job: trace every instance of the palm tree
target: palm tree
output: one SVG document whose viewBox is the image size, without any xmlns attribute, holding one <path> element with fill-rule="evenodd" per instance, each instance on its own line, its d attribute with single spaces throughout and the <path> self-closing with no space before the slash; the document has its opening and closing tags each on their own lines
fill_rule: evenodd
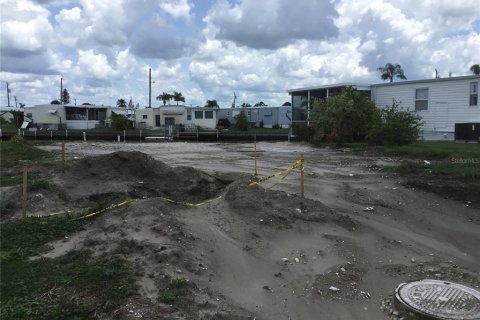
<svg viewBox="0 0 480 320">
<path fill-rule="evenodd" d="M 163 101 L 164 105 L 166 105 L 166 102 L 170 101 L 172 99 L 172 95 L 171 95 L 167 93 L 163 92 L 162 94 L 156 97 L 156 100 Z"/>
<path fill-rule="evenodd" d="M 177 106 L 179 101 L 184 102 L 185 102 L 185 97 L 181 94 L 183 93 L 174 91 L 172 96 L 173 100 L 177 102 Z"/>
<path fill-rule="evenodd" d="M 480 75 L 480 66 L 479 64 L 475 64 L 471 66 L 470 69 L 474 75 Z"/>
<path fill-rule="evenodd" d="M 216 100 L 207 100 L 206 103 L 205 107 L 208 108 L 219 108 L 219 106 Z"/>
<path fill-rule="evenodd" d="M 392 81 L 393 83 L 393 78 L 396 77 L 405 80 L 407 79 L 404 74 L 404 72 L 400 65 L 398 64 L 392 65 L 394 64 L 388 63 L 383 67 L 379 67 L 377 70 L 381 72 L 381 76 L 382 80 L 386 80 L 389 79 L 391 83 Z"/>
<path fill-rule="evenodd" d="M 69 93 L 66 88 L 64 90 L 63 88 L 62 95 L 62 100 L 63 104 L 69 104 L 70 102 L 70 97 Z"/>
<path fill-rule="evenodd" d="M 127 105 L 125 100 L 123 99 L 118 99 L 117 102 L 117 107 L 122 108 L 126 108 Z"/>
</svg>

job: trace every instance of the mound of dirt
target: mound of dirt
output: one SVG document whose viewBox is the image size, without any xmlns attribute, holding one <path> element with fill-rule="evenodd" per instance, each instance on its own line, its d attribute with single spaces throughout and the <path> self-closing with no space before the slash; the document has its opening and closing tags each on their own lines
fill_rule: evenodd
<svg viewBox="0 0 480 320">
<path fill-rule="evenodd" d="M 190 167 L 172 167 L 143 153 L 135 151 L 130 152 L 121 151 L 113 153 L 85 158 L 77 162 L 65 172 L 60 181 L 65 193 L 66 200 L 75 201 L 82 199 L 87 199 L 95 201 L 108 195 L 118 193 L 135 198 L 143 198 L 161 196 L 177 201 L 197 202 L 211 198 L 215 196 L 228 185 L 231 181 L 218 178 Z"/>
<path fill-rule="evenodd" d="M 408 175 L 405 184 L 408 186 L 420 189 L 438 194 L 446 199 L 450 198 L 461 201 L 473 207 L 480 208 L 480 181 L 474 180 L 462 180 L 445 177 L 440 177 L 428 176 L 422 174 L 418 175 Z"/>
<path fill-rule="evenodd" d="M 318 201 L 307 199 L 303 199 L 299 196 L 276 190 L 267 189 L 260 187 L 249 187 L 247 180 L 241 179 L 227 187 L 225 198 L 232 211 L 246 218 L 258 221 L 259 223 L 272 226 L 279 228 L 289 228 L 294 221 L 299 220 L 317 222 L 331 222 L 351 231 L 359 229 L 357 223 L 348 216 L 341 214 Z"/>
</svg>

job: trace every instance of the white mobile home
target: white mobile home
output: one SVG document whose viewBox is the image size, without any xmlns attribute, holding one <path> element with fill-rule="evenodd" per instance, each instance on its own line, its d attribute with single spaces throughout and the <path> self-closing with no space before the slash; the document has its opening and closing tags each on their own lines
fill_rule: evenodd
<svg viewBox="0 0 480 320">
<path fill-rule="evenodd" d="M 400 107 L 407 109 L 413 110 L 421 116 L 424 122 L 422 138 L 426 140 L 455 140 L 455 124 L 469 124 L 469 127 L 476 131 L 475 126 L 480 126 L 480 107 L 478 99 L 478 87 L 480 80 L 480 75 L 468 76 L 443 78 L 375 84 L 371 85 L 371 95 L 372 99 L 378 107 L 391 106 L 393 102 L 398 103 Z"/>
<path fill-rule="evenodd" d="M 257 127 L 261 127 L 270 128 L 277 125 L 283 128 L 289 128 L 292 120 L 292 108 L 289 106 L 272 107 L 266 106 L 261 107 L 237 108 L 219 109 L 218 114 L 218 119 L 228 119 L 231 124 L 234 124 L 236 122 L 235 117 L 242 111 L 248 119 L 251 124 Z"/>
<path fill-rule="evenodd" d="M 24 114 L 25 120 L 33 123 L 34 127 L 41 129 L 57 130 L 60 129 L 91 129 L 101 127 L 110 126 L 112 111 L 123 115 L 125 112 L 125 108 L 91 105 L 78 105 L 44 104 L 24 108 Z"/>
</svg>

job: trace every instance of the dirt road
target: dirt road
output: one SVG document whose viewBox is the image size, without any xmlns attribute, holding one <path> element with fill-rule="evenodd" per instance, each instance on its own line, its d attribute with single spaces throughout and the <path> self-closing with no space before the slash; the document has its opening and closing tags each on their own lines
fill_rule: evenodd
<svg viewBox="0 0 480 320">
<path fill-rule="evenodd" d="M 119 151 L 139 151 L 176 168 L 184 166 L 200 170 L 206 174 L 184 168 L 171 170 L 159 164 L 158 171 L 142 176 L 135 165 L 133 172 L 118 171 L 129 180 L 100 176 L 109 166 L 133 166 L 125 153 L 118 164 L 114 158 L 100 157 L 85 163 L 80 171 L 72 171 L 68 181 L 59 182 L 74 202 L 113 192 L 123 192 L 137 195 L 139 200 L 113 214 L 106 214 L 95 221 L 91 228 L 55 244 L 48 256 L 57 256 L 72 248 L 88 247 L 96 254 L 119 254 L 142 267 L 138 278 L 144 302 L 135 310 L 148 319 L 163 314 L 166 318 L 184 319 L 185 314 L 199 318 L 216 312 L 218 319 L 233 319 L 233 315 L 240 319 L 390 319 L 390 296 L 397 285 L 404 281 L 425 278 L 454 281 L 478 289 L 480 285 L 480 210 L 459 202 L 403 186 L 401 178 L 388 176 L 377 167 L 396 162 L 391 158 L 364 157 L 341 151 L 314 148 L 301 143 L 258 143 L 257 148 L 258 174 L 263 177 L 288 168 L 303 155 L 305 159 L 305 201 L 299 198 L 299 174 L 298 170 L 276 185 L 270 180 L 255 188 L 247 187 L 247 180 L 254 171 L 253 144 L 193 143 L 67 143 L 67 159 L 104 155 Z M 191 284 L 191 299 L 186 308 L 171 308 L 151 302 L 172 278 L 185 277 Z M 195 209 L 163 201 L 162 196 L 174 197 L 178 201 L 213 200 Z M 137 164 L 145 160 L 137 154 L 130 159 Z M 59 145 L 41 147 L 58 153 Z M 103 169 L 90 172 L 101 162 Z"/>
</svg>

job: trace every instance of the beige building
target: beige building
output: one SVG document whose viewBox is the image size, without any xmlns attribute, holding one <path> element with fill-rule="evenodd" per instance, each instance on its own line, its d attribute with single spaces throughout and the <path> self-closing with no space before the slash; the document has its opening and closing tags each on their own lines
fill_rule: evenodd
<svg viewBox="0 0 480 320">
<path fill-rule="evenodd" d="M 212 129 L 216 128 L 217 122 L 217 113 L 218 109 L 214 108 L 191 107 L 167 105 L 169 106 L 164 106 L 149 108 L 137 109 L 135 115 L 137 128 L 153 129 L 173 125 L 193 126 L 203 128 Z"/>
</svg>

